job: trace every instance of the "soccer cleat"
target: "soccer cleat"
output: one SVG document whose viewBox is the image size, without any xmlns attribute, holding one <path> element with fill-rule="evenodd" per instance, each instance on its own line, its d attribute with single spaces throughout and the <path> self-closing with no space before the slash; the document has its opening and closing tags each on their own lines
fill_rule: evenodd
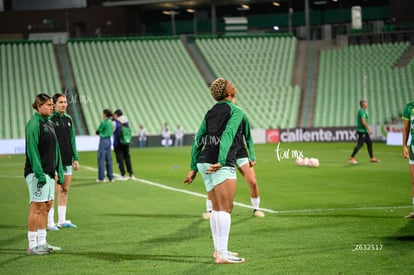
<svg viewBox="0 0 414 275">
<path fill-rule="evenodd" d="M 353 164 L 357 164 L 358 163 L 355 158 L 351 157 L 348 159 L 349 164 L 350 163 Z"/>
<path fill-rule="evenodd" d="M 404 217 L 407 219 L 414 218 L 414 212 L 412 212 L 410 213 Z"/>
<path fill-rule="evenodd" d="M 238 255 L 238 253 L 237 252 L 233 252 L 229 251 L 227 252 L 229 256 L 233 257 L 237 257 Z M 213 253 L 213 257 L 215 260 L 218 256 L 218 252 L 215 250 Z"/>
<path fill-rule="evenodd" d="M 62 223 L 57 224 L 58 227 L 61 228 L 75 228 L 78 226 L 74 224 L 72 224 L 70 220 L 67 220 Z"/>
<path fill-rule="evenodd" d="M 121 176 L 117 178 L 117 180 L 122 181 L 126 181 L 129 179 L 125 176 Z"/>
<path fill-rule="evenodd" d="M 60 247 L 51 245 L 48 243 L 46 243 L 45 247 L 51 251 L 51 252 L 54 251 L 60 251 L 63 249 Z"/>
<path fill-rule="evenodd" d="M 233 256 L 229 255 L 227 257 L 223 258 L 218 257 L 216 258 L 215 259 L 216 264 L 236 264 L 245 262 L 245 259 L 243 258 Z"/>
<path fill-rule="evenodd" d="M 265 217 L 265 216 L 264 212 L 256 209 L 254 210 L 253 211 L 253 216 L 258 217 Z"/>
<path fill-rule="evenodd" d="M 115 179 L 113 178 L 108 180 L 110 181 L 108 182 L 115 182 Z"/>
<path fill-rule="evenodd" d="M 54 225 L 50 225 L 50 227 L 48 224 L 47 229 L 50 231 L 59 231 L 59 229 L 56 225 L 55 223 Z"/>
<path fill-rule="evenodd" d="M 135 176 L 132 174 L 131 173 L 130 179 L 132 180 L 136 180 Z"/>
<path fill-rule="evenodd" d="M 51 251 L 47 246 L 43 245 L 39 246 L 36 246 L 32 248 L 28 248 L 27 252 L 29 256 L 30 255 L 39 255 L 50 254 L 51 252 Z"/>
<path fill-rule="evenodd" d="M 377 163 L 380 161 L 378 159 L 374 158 L 370 158 L 370 162 L 373 163 Z"/>
<path fill-rule="evenodd" d="M 202 215 L 202 218 L 205 219 L 210 219 L 211 213 L 211 211 L 206 211 L 208 212 L 204 212 Z"/>
</svg>

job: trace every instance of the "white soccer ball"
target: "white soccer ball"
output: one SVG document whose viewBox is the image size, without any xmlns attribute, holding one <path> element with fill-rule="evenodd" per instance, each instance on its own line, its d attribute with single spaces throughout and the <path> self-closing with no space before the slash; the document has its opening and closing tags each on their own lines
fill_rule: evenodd
<svg viewBox="0 0 414 275">
<path fill-rule="evenodd" d="M 308 164 L 309 167 L 318 167 L 319 165 L 319 160 L 316 158 L 310 158 Z"/>
<path fill-rule="evenodd" d="M 296 165 L 301 166 L 305 165 L 304 164 L 304 162 L 303 158 L 297 158 L 296 161 Z"/>
</svg>

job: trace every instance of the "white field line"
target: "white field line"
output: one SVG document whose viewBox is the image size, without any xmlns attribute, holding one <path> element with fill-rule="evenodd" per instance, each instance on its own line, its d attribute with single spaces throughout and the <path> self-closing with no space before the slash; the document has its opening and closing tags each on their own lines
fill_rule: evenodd
<svg viewBox="0 0 414 275">
<path fill-rule="evenodd" d="M 350 211 L 378 210 L 383 210 L 404 209 L 414 207 L 410 205 L 406 205 L 404 206 L 381 206 L 363 207 L 341 208 L 328 208 L 306 209 L 282 210 L 275 210 L 264 208 L 260 208 L 262 211 L 275 214 L 303 213 L 327 212 Z M 207 198 L 207 195 L 189 191 L 184 189 L 176 188 L 165 185 L 147 180 L 146 179 L 136 178 L 134 181 L 140 182 L 149 185 L 168 190 L 187 194 L 204 198 Z M 240 207 L 252 209 L 253 206 L 237 202 L 233 204 Z M 98 172 L 97 168 L 86 166 L 81 166 L 81 167 L 91 171 Z M 114 173 L 114 176 L 119 176 L 119 174 Z"/>
</svg>

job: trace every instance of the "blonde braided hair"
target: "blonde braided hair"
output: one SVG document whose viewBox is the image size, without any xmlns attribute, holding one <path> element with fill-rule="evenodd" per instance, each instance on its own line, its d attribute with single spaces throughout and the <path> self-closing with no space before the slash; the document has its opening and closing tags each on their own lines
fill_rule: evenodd
<svg viewBox="0 0 414 275">
<path fill-rule="evenodd" d="M 223 78 L 216 78 L 218 79 L 214 80 L 210 87 L 210 91 L 211 95 L 216 101 L 220 101 L 221 100 L 227 96 L 226 91 L 225 93 L 227 83 L 228 81 Z"/>
</svg>

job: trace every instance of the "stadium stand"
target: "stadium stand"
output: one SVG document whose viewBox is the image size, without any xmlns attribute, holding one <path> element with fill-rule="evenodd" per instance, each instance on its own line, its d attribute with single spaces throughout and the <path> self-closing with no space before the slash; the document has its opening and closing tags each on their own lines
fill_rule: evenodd
<svg viewBox="0 0 414 275">
<path fill-rule="evenodd" d="M 61 91 L 61 87 L 59 79 L 59 75 L 51 41 L 37 41 L 33 42 L 23 41 L 4 41 L 0 43 L 0 86 L 3 106 L 0 110 L 0 116 L 2 120 L 2 125 L 0 129 L 0 139 L 7 139 L 24 138 L 25 125 L 34 112 L 31 106 L 32 101 L 38 93 L 54 94 Z"/>
<path fill-rule="evenodd" d="M 147 38 L 145 39 L 74 40 L 69 41 L 68 46 L 75 80 L 77 84 L 78 93 L 88 95 L 90 102 L 82 106 L 87 127 L 90 134 L 94 133 L 101 117 L 102 109 L 107 108 L 114 110 L 120 107 L 132 123 L 131 127 L 136 134 L 139 124 L 143 124 L 147 130 L 148 134 L 160 134 L 162 125 L 167 122 L 173 131 L 177 124 L 181 124 L 186 132 L 195 132 L 198 128 L 206 109 L 213 103 L 209 95 L 207 86 L 178 38 Z"/>
<path fill-rule="evenodd" d="M 131 121 L 133 130 L 136 134 L 140 123 L 146 127 L 149 134 L 160 134 L 162 124 L 167 121 L 173 131 L 177 124 L 181 124 L 187 133 L 195 132 L 205 112 L 214 102 L 209 95 L 208 87 L 182 43 L 177 37 L 146 37 L 140 38 L 84 39 L 70 40 L 67 46 L 78 98 L 89 99 L 79 103 L 81 114 L 85 122 L 87 134 L 94 135 L 104 108 L 114 109 L 121 108 Z M 402 106 L 411 100 L 414 83 L 414 59 L 403 66 L 396 68 L 395 64 L 411 45 L 407 42 L 346 46 L 342 48 L 321 51 L 314 119 L 314 126 L 354 126 L 358 101 L 362 98 L 368 99 L 371 122 L 380 124 L 400 116 Z M 233 81 L 239 90 L 238 103 L 247 113 L 253 128 L 296 128 L 301 94 L 300 87 L 291 85 L 297 40 L 291 36 L 255 35 L 217 37 L 209 36 L 198 36 L 195 40 L 196 45 L 216 76 L 222 76 Z M 63 91 L 52 41 L 5 41 L 0 43 L 0 84 L 3 107 L 0 111 L 0 116 L 3 122 L 0 132 L 0 139 L 23 138 L 25 124 L 32 114 L 31 102 L 35 95 L 42 92 L 52 94 Z"/>
<path fill-rule="evenodd" d="M 300 87 L 291 85 L 296 45 L 296 38 L 291 36 L 283 37 L 272 35 L 266 35 L 244 36 L 237 35 L 220 37 L 208 36 L 196 36 L 196 44 L 211 67 L 215 75 L 229 79 L 234 82 L 239 92 L 237 99 L 238 104 L 245 110 L 248 115 L 252 128 L 291 128 L 296 126 L 296 122 L 300 99 Z"/>
<path fill-rule="evenodd" d="M 391 43 L 364 45 L 353 45 L 339 49 L 321 51 L 320 62 L 314 124 L 316 126 L 354 126 L 356 113 L 359 108 L 358 101 L 364 98 L 368 100 L 371 123 L 380 124 L 391 121 L 392 119 L 400 116 L 402 106 L 411 100 L 413 83 L 414 67 L 410 65 L 399 68 L 393 68 L 396 62 L 411 45 L 407 42 Z"/>
</svg>

